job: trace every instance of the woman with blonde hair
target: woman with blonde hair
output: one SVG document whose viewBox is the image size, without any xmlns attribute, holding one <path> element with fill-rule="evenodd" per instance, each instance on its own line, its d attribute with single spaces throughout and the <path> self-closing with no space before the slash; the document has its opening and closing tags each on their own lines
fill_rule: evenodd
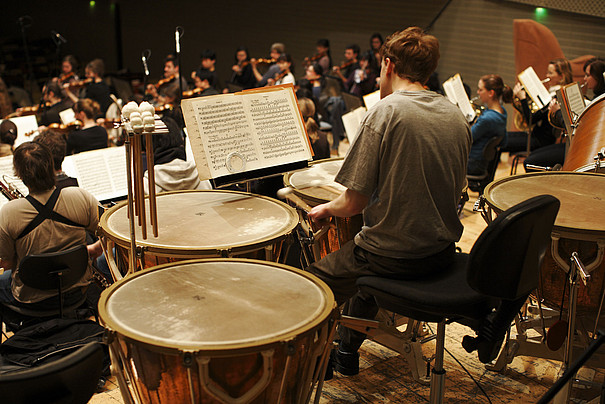
<svg viewBox="0 0 605 404">
<path fill-rule="evenodd" d="M 314 118 L 315 114 L 315 106 L 312 100 L 308 98 L 299 98 L 298 101 L 301 112 L 306 128 L 307 133 L 311 141 L 312 148 L 314 153 L 314 160 L 330 158 L 330 146 L 325 133 L 319 130 L 319 126 Z"/>
</svg>

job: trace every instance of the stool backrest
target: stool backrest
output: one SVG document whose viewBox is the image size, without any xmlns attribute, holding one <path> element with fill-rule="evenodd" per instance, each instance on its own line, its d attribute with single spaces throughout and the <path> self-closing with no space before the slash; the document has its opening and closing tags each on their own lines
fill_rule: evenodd
<svg viewBox="0 0 605 404">
<path fill-rule="evenodd" d="M 514 300 L 528 294 L 538 286 L 538 274 L 541 262 L 547 247 L 550 245 L 550 237 L 554 223 L 560 204 L 559 200 L 549 195 L 540 195 L 524 201 L 501 213 L 482 233 L 476 241 L 470 253 L 467 270 L 467 279 L 470 286 L 477 291 L 483 294 L 509 300 Z"/>
<path fill-rule="evenodd" d="M 29 255 L 23 258 L 19 265 L 19 274 L 20 278 L 24 284 L 30 287 L 41 290 L 50 290 L 58 288 L 58 280 L 61 276 L 62 288 L 66 289 L 72 286 L 82 278 L 88 266 L 88 252 L 85 245 L 80 245 L 64 251 L 42 254 Z"/>
</svg>

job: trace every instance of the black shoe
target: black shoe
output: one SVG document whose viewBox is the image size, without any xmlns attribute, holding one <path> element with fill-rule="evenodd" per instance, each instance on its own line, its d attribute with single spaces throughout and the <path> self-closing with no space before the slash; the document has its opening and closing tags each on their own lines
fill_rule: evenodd
<svg viewBox="0 0 605 404">
<path fill-rule="evenodd" d="M 357 375 L 359 372 L 359 356 L 358 352 L 346 352 L 336 349 L 334 356 L 334 369 L 343 375 L 350 376 Z"/>
</svg>

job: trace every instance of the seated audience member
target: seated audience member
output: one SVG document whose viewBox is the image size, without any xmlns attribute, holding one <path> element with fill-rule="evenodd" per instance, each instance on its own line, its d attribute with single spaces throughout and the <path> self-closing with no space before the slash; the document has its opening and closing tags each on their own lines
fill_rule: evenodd
<svg viewBox="0 0 605 404">
<path fill-rule="evenodd" d="M 0 122 L 0 157 L 12 155 L 14 144 L 17 137 L 17 127 L 14 122 L 7 119 Z"/>
<path fill-rule="evenodd" d="M 83 99 L 74 104 L 74 110 L 76 114 L 76 119 L 80 120 L 83 124 L 82 128 L 69 133 L 67 139 L 67 155 L 74 154 L 86 151 L 100 149 L 108 147 L 108 135 L 106 129 L 98 125 L 95 119 L 99 111 L 99 103 L 90 99 Z"/>
<path fill-rule="evenodd" d="M 51 129 L 47 129 L 35 137 L 34 142 L 42 144 L 48 147 L 53 158 L 53 163 L 55 178 L 55 184 L 58 189 L 61 189 L 70 186 L 78 186 L 78 182 L 76 178 L 70 177 L 62 171 L 62 165 L 66 152 L 66 147 L 67 143 L 64 135 Z"/>
<path fill-rule="evenodd" d="M 359 67 L 352 72 L 345 83 L 345 89 L 350 93 L 361 97 L 375 91 L 377 88 L 377 75 L 370 67 L 370 61 L 372 56 L 370 52 L 364 52 L 359 61 Z"/>
<path fill-rule="evenodd" d="M 12 200 L 3 205 L 0 211 L 0 264 L 6 271 L 0 275 L 0 301 L 13 304 L 42 302 L 57 295 L 57 290 L 38 290 L 24 286 L 20 278 L 19 263 L 25 256 L 34 254 L 63 251 L 86 243 L 86 230 L 94 232 L 98 225 L 98 202 L 90 193 L 78 187 L 56 188 L 51 152 L 42 143 L 26 142 L 15 149 L 13 162 L 15 173 L 29 189 L 29 197 Z M 65 301 L 76 300 L 84 293 L 92 277 L 91 263 L 82 278 L 76 284 L 66 291 Z M 91 259 L 98 257 L 102 252 L 100 241 L 87 246 Z M 35 218 L 39 216 L 43 219 L 40 223 Z M 50 218 L 50 212 L 54 212 L 54 216 Z"/>
<path fill-rule="evenodd" d="M 319 130 L 319 127 L 314 118 L 315 114 L 315 107 L 313 102 L 308 98 L 299 98 L 298 101 L 303 119 L 305 123 L 308 136 L 309 136 L 314 155 L 312 160 L 317 160 L 330 158 L 330 146 L 325 133 Z"/>
<path fill-rule="evenodd" d="M 506 130 L 507 114 L 502 105 L 503 101 L 508 103 L 512 102 L 512 91 L 510 87 L 504 84 L 502 78 L 497 75 L 492 74 L 483 76 L 479 81 L 477 93 L 482 103 L 486 105 L 486 109 L 481 114 L 471 128 L 473 141 L 469 157 L 467 173 L 470 175 L 480 175 L 484 173 L 487 167 L 488 162 L 483 159 L 483 149 L 488 141 L 492 138 L 498 136 L 504 139 L 506 134 Z"/>
<path fill-rule="evenodd" d="M 168 128 L 170 133 L 164 134 L 156 134 L 152 136 L 153 142 L 154 166 L 155 190 L 156 193 L 180 190 L 194 190 L 213 189 L 209 181 L 200 181 L 198 172 L 194 161 L 187 161 L 184 140 L 180 130 L 175 121 L 170 118 L 164 117 L 162 119 Z M 145 193 L 149 193 L 148 186 L 148 172 L 146 171 L 144 175 L 144 181 Z"/>
<path fill-rule="evenodd" d="M 364 226 L 354 239 L 307 268 L 330 286 L 338 305 L 344 305 L 344 314 L 355 317 L 374 318 L 379 310 L 374 298 L 358 292 L 357 279 L 366 275 L 400 279 L 419 279 L 437 274 L 450 266 L 455 260 L 455 243 L 464 231 L 457 212 L 460 196 L 466 181 L 465 175 L 471 140 L 469 125 L 458 108 L 442 96 L 424 89 L 424 85 L 436 67 L 439 57 L 439 44 L 437 38 L 426 34 L 419 27 L 410 27 L 389 37 L 380 52 L 382 63 L 380 86 L 381 100 L 369 110 L 335 180 L 347 189 L 331 202 L 314 207 L 308 215 L 311 220 L 317 221 L 331 217 L 348 217 L 362 213 Z M 328 365 L 346 376 L 359 373 L 359 348 L 366 336 L 360 333 L 340 326 L 340 343 Z"/>
<path fill-rule="evenodd" d="M 38 115 L 38 124 L 43 127 L 48 126 L 53 123 L 61 124 L 61 119 L 59 113 L 71 107 L 74 104 L 68 99 L 63 96 L 63 91 L 57 82 L 48 82 L 43 89 L 43 100 L 49 107 L 42 108 L 42 112 Z"/>
</svg>

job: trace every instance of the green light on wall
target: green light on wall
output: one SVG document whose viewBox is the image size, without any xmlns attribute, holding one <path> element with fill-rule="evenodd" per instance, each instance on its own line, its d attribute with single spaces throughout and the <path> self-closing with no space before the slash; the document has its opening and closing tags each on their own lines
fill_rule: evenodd
<svg viewBox="0 0 605 404">
<path fill-rule="evenodd" d="M 546 18 L 548 13 L 546 8 L 540 7 L 536 7 L 535 12 L 535 17 L 537 21 L 538 21 L 542 20 Z"/>
<path fill-rule="evenodd" d="M 96 1 L 92 0 L 89 2 L 89 6 L 92 8 L 94 8 L 96 4 Z"/>
</svg>

